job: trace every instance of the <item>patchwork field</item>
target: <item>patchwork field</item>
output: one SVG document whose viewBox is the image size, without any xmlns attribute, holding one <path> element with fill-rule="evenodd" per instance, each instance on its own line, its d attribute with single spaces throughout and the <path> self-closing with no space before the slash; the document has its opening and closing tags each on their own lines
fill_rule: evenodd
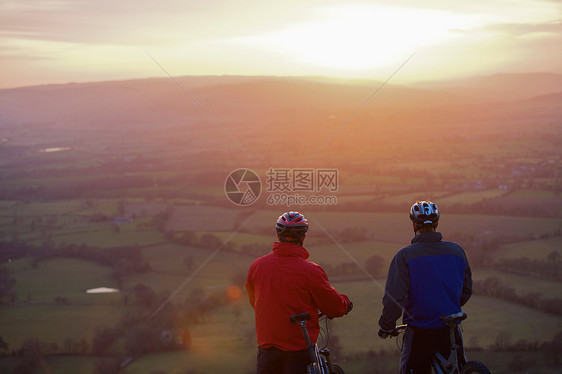
<svg viewBox="0 0 562 374">
<path fill-rule="evenodd" d="M 498 250 L 493 252 L 492 257 L 495 261 L 502 258 L 521 258 L 526 257 L 530 259 L 534 259 L 546 261 L 548 259 L 548 255 L 553 252 L 557 252 L 562 255 L 562 237 L 558 236 L 558 237 L 520 242 L 502 245 Z"/>
<path fill-rule="evenodd" d="M 536 278 L 530 278 L 526 276 L 519 275 L 491 270 L 476 269 L 473 273 L 473 280 L 477 281 L 489 278 L 496 278 L 505 286 L 513 288 L 520 296 L 532 293 L 539 293 L 542 297 L 549 298 L 562 298 L 562 288 L 558 282 L 544 280 Z"/>
<path fill-rule="evenodd" d="M 244 288 L 247 271 L 254 258 L 269 252 L 275 239 L 274 223 L 285 210 L 300 210 L 311 222 L 304 245 L 313 261 L 324 267 L 334 287 L 354 300 L 354 310 L 347 316 L 331 321 L 333 353 L 349 374 L 397 372 L 397 342 L 376 338 L 387 269 L 394 254 L 414 237 L 407 210 L 416 199 L 434 199 L 442 213 L 439 228 L 445 240 L 461 241 L 473 266 L 474 281 L 497 278 L 504 288 L 481 284 L 465 309 L 470 318 L 464 323 L 465 342 L 473 349 L 469 355 L 487 362 L 495 374 L 546 374 L 562 372 L 561 365 L 548 357 L 550 343 L 562 330 L 560 273 L 562 261 L 562 166 L 559 93 L 558 76 L 529 75 L 525 79 L 541 97 L 520 97 L 515 101 L 480 98 L 506 76 L 498 75 L 472 94 L 478 102 L 443 91 L 387 84 L 374 106 L 366 106 L 333 140 L 327 137 L 355 110 L 375 82 L 338 82 L 319 79 L 268 77 L 181 77 L 201 101 L 246 149 L 242 150 L 195 105 L 190 105 L 169 79 L 42 86 L 0 91 L 1 112 L 0 177 L 0 374 L 212 374 L 223 372 L 246 374 L 254 372 L 256 347 L 254 316 Z M 338 169 L 337 205 L 268 205 L 266 189 L 272 181 L 286 187 L 299 182 L 297 177 L 268 181 L 269 169 Z M 248 167 L 260 175 L 263 193 L 253 206 L 235 206 L 227 198 L 223 187 L 230 171 Z M 527 91 L 515 80 L 504 87 L 504 94 Z M 87 288 L 114 287 L 118 293 L 86 294 Z M 125 368 L 110 368 L 112 360 L 120 366 L 126 355 L 134 359 Z M 413 128 L 426 135 L 422 141 L 412 133 Z M 377 274 L 368 278 L 360 267 Z M 528 257 L 530 261 L 506 261 Z"/>
</svg>

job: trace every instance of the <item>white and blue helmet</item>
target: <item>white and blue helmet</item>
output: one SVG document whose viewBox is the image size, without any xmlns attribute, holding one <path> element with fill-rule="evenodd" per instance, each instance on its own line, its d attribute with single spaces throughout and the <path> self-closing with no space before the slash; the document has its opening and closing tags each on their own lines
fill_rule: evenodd
<svg viewBox="0 0 562 374">
<path fill-rule="evenodd" d="M 409 216 L 412 221 L 416 226 L 420 227 L 426 225 L 431 225 L 435 228 L 440 218 L 440 212 L 436 204 L 430 201 L 418 201 L 412 205 Z"/>
</svg>

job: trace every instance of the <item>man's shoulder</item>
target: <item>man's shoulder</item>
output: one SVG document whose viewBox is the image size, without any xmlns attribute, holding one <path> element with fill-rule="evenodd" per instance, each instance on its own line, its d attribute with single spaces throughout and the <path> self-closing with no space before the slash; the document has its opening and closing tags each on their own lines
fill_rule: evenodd
<svg viewBox="0 0 562 374">
<path fill-rule="evenodd" d="M 413 243 L 404 247 L 397 252 L 396 256 L 402 257 L 407 261 L 419 257 L 439 255 L 454 255 L 464 257 L 465 255 L 464 249 L 456 242 L 446 241 L 439 241 L 430 243 L 424 242 L 419 242 Z"/>
<path fill-rule="evenodd" d="M 269 253 L 254 260 L 251 266 L 257 266 L 255 265 L 274 263 L 280 261 L 284 262 L 287 261 L 295 262 L 296 264 L 300 264 L 303 266 L 307 266 L 311 268 L 318 267 L 320 266 L 299 256 L 279 256 L 274 253 Z"/>
<path fill-rule="evenodd" d="M 442 241 L 442 243 L 444 243 L 449 246 L 452 247 L 462 249 L 462 246 L 456 242 L 450 241 Z"/>
<path fill-rule="evenodd" d="M 315 278 L 320 276 L 321 277 L 325 276 L 326 273 L 322 267 L 316 263 L 307 259 L 295 257 L 291 259 L 295 262 L 292 264 L 293 269 L 306 275 L 309 277 Z"/>
<path fill-rule="evenodd" d="M 303 259 L 302 263 L 303 265 L 303 266 L 307 267 L 313 271 L 319 271 L 324 272 L 323 268 L 321 266 L 314 262 L 309 260 Z"/>
<path fill-rule="evenodd" d="M 464 254 L 464 250 L 461 245 L 455 242 L 449 241 L 443 241 L 441 242 L 442 244 L 441 245 L 449 250 L 453 253 L 460 254 Z"/>
<path fill-rule="evenodd" d="M 263 256 L 259 257 L 254 260 L 250 266 L 251 268 L 259 265 L 263 263 L 266 263 L 271 261 L 274 260 L 274 254 L 272 253 L 270 253 Z"/>
</svg>

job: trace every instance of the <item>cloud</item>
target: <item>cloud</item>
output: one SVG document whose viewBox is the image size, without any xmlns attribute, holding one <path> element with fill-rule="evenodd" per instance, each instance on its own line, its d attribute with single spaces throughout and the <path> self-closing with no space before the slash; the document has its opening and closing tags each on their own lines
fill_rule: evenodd
<svg viewBox="0 0 562 374">
<path fill-rule="evenodd" d="M 46 77 L 36 82 L 52 81 L 49 77 L 55 73 L 64 81 L 64 74 L 73 74 L 72 80 L 80 80 L 81 73 L 88 79 L 132 76 L 131 65 L 136 69 L 134 74 L 139 76 L 155 74 L 154 66 L 142 49 L 152 52 L 174 74 L 260 74 L 297 75 L 318 72 L 316 62 L 336 61 L 334 53 L 349 70 L 340 67 L 322 71 L 322 74 L 333 75 L 352 73 L 363 76 L 379 74 L 379 70 L 359 70 L 352 64 L 368 62 L 366 56 L 338 53 L 336 41 L 360 32 L 361 23 L 350 20 L 351 25 L 330 26 L 325 13 L 329 9 L 373 7 L 373 0 L 351 0 L 343 6 L 340 0 L 244 0 L 163 0 L 157 2 L 153 0 L 0 0 L 0 58 L 5 60 L 2 68 L 20 72 L 23 66 Z M 443 66 L 449 67 L 451 76 L 458 71 L 465 75 L 491 67 L 499 72 L 505 64 L 529 61 L 554 65 L 561 34 L 560 21 L 553 22 L 552 16 L 556 14 L 556 4 L 546 0 L 477 0 L 453 4 L 448 0 L 379 0 L 376 6 L 391 8 L 402 18 L 410 14 L 414 17 L 408 26 L 424 22 L 434 26 L 439 25 L 426 17 L 428 13 L 451 14 L 445 19 L 452 22 L 430 41 L 444 40 L 437 45 L 425 42 L 415 59 L 400 75 L 443 75 Z M 409 38 L 384 48 L 386 56 L 390 48 L 403 47 L 414 40 L 430 29 L 423 24 L 418 27 L 422 32 L 410 31 L 411 26 L 395 30 L 397 22 L 383 31 L 368 29 L 363 43 L 342 43 L 341 50 L 366 47 L 377 53 L 375 45 L 383 41 L 396 40 L 400 33 Z M 364 24 L 370 27 L 382 24 L 367 13 L 354 16 L 367 18 Z M 286 37 L 287 30 L 296 30 L 293 39 Z M 345 14 L 335 12 L 334 21 L 341 20 Z M 425 48 L 432 52 L 423 60 Z M 540 51 L 538 46 L 548 47 L 549 51 Z M 317 51 L 323 42 L 325 48 Z M 545 55 L 546 62 L 538 60 Z M 457 22 L 460 18 L 468 23 Z"/>
<path fill-rule="evenodd" d="M 31 55 L 26 54 L 22 53 L 2 53 L 1 56 L 2 60 L 5 61 L 13 60 L 14 61 L 41 61 L 52 60 L 53 58 L 45 56 Z"/>
<path fill-rule="evenodd" d="M 562 36 L 562 22 L 558 21 L 559 22 L 545 23 L 505 23 L 488 25 L 479 30 L 491 32 L 498 32 L 516 36 L 531 34 L 548 34 L 552 36 Z"/>
<path fill-rule="evenodd" d="M 239 1 L 227 0 L 207 0 L 203 1 L 175 0 L 166 0 L 158 2 L 151 0 L 96 0 L 29 0 L 25 2 L 17 0 L 3 0 L 0 15 L 0 37 L 11 38 L 67 42 L 133 45 L 151 45 L 173 44 L 185 40 L 202 40 L 243 34 L 272 26 L 280 22 L 289 22 L 299 16 L 289 17 L 293 11 L 291 5 L 298 4 L 298 0 L 287 0 L 281 4 L 257 0 L 245 0 L 242 6 Z"/>
</svg>

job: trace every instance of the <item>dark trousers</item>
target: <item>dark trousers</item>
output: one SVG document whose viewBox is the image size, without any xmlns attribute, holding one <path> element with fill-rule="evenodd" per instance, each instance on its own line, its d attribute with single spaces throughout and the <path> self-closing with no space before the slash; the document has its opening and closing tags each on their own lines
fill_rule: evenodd
<svg viewBox="0 0 562 374">
<path fill-rule="evenodd" d="M 307 350 L 297 351 L 283 351 L 274 347 L 270 348 L 263 348 L 258 346 L 257 361 L 257 374 L 307 374 L 307 365 L 311 362 Z"/>
<path fill-rule="evenodd" d="M 446 360 L 451 352 L 451 341 L 449 327 L 440 329 L 428 330 L 424 330 L 416 328 L 407 328 L 404 337 L 400 366 L 400 374 L 431 374 L 432 355 L 437 352 L 441 353 Z M 458 326 L 455 331 L 455 338 L 456 344 L 460 346 L 458 353 L 458 357 L 459 365 L 463 365 L 466 361 L 463 348 L 462 339 Z"/>
</svg>

